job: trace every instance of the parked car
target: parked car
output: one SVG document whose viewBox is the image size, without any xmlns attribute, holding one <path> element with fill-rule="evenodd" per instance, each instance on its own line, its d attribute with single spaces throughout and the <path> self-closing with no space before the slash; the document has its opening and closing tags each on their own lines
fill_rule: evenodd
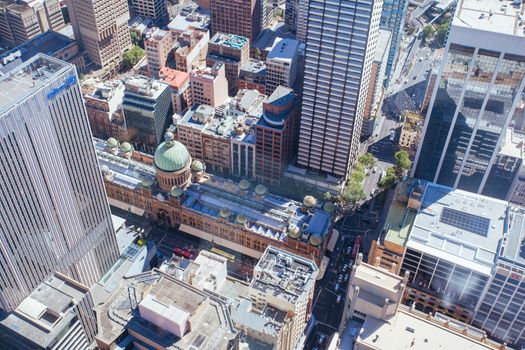
<svg viewBox="0 0 525 350">
<path fill-rule="evenodd" d="M 341 301 L 341 295 L 338 295 L 336 301 L 336 302 L 338 305 Z"/>
<path fill-rule="evenodd" d="M 334 290 L 337 291 L 339 290 L 339 283 L 336 283 L 334 287 Z"/>
</svg>

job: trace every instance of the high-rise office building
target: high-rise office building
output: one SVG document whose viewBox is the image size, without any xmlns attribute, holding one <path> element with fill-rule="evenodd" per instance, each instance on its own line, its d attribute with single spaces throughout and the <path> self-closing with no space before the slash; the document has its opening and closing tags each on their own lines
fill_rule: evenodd
<svg viewBox="0 0 525 350">
<path fill-rule="evenodd" d="M 31 39 L 36 36 L 49 30 L 57 31 L 63 28 L 65 25 L 59 1 L 55 0 L 20 1 L 10 0 L 4 0 L 0 2 L 0 38 L 7 43 L 14 45 L 19 45 Z"/>
<path fill-rule="evenodd" d="M 458 3 L 448 38 L 441 67 L 430 102 L 423 133 L 423 140 L 418 150 L 413 170 L 415 177 L 466 190 L 472 192 L 493 195 L 490 184 L 495 182 L 491 180 L 498 175 L 496 162 L 506 131 L 525 86 L 525 34 L 520 26 L 520 7 L 494 0 L 487 1 L 481 9 L 477 0 L 464 0 Z"/>
<path fill-rule="evenodd" d="M 311 0 L 308 7 L 308 18 L 303 99 L 299 136 L 298 164 L 319 171 L 345 179 L 349 167 L 355 158 L 357 153 L 372 63 L 374 57 L 379 28 L 382 0 L 351 1 L 335 0 Z"/>
<path fill-rule="evenodd" d="M 127 0 L 68 0 L 67 7 L 70 15 L 76 41 L 86 52 L 93 63 L 106 69 L 112 69 L 118 67 L 122 59 L 122 54 L 132 46 L 128 24 L 130 17 Z"/>
<path fill-rule="evenodd" d="M 218 32 L 243 36 L 249 39 L 252 44 L 262 30 L 263 6 L 266 2 L 262 0 L 211 0 L 211 19 L 212 35 Z"/>
<path fill-rule="evenodd" d="M 158 24 L 168 21 L 168 9 L 166 0 L 132 0 L 134 14 L 151 20 Z"/>
<path fill-rule="evenodd" d="M 392 68 L 397 62 L 399 51 L 399 46 L 401 45 L 403 30 L 404 26 L 409 3 L 409 0 L 384 0 L 383 5 L 380 23 L 380 28 L 383 29 L 388 30 L 392 33 L 391 44 L 388 53 L 388 58 L 385 75 L 385 86 L 387 86 L 390 79 Z"/>
<path fill-rule="evenodd" d="M 110 212 L 92 141 L 88 120 L 74 65 L 40 54 L 15 68 L 0 80 L 0 221 L 0 308 L 10 312 L 41 283 L 57 271 L 63 273 L 88 286 L 98 281 L 112 265 L 119 255 Z"/>
</svg>

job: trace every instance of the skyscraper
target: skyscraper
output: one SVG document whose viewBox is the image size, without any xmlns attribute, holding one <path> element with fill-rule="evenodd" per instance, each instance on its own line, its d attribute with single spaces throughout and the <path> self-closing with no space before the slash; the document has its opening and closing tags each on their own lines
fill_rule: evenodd
<svg viewBox="0 0 525 350">
<path fill-rule="evenodd" d="M 93 145 L 87 116 L 74 66 L 54 58 L 40 54 L 13 69 L 0 80 L 0 209 L 0 308 L 10 312 L 41 283 L 57 271 L 63 273 L 88 286 L 99 280 L 115 261 L 119 254 L 108 204 Z"/>
<path fill-rule="evenodd" d="M 384 0 L 380 23 L 380 28 L 392 32 L 392 36 L 390 48 L 388 54 L 388 58 L 385 75 L 385 85 L 386 87 L 390 79 L 392 68 L 397 61 L 399 51 L 398 50 L 401 43 L 404 26 L 409 3 L 409 0 Z"/>
<path fill-rule="evenodd" d="M 348 0 L 310 0 L 308 7 L 308 13 L 303 101 L 299 135 L 298 164 L 313 169 L 345 179 L 349 167 L 355 158 L 358 150 L 359 140 L 372 63 L 374 57 L 379 28 L 382 0 L 368 0 L 364 1 Z"/>
<path fill-rule="evenodd" d="M 263 0 L 210 0 L 211 10 L 211 23 L 212 35 L 218 32 L 243 36 L 247 38 L 253 43 L 262 29 L 263 17 L 264 13 L 263 8 L 267 2 Z"/>
<path fill-rule="evenodd" d="M 464 0 L 458 3 L 456 13 L 452 22 L 439 75 L 436 81 L 423 132 L 423 140 L 417 152 L 413 172 L 415 177 L 466 190 L 471 192 L 493 195 L 491 184 L 498 175 L 497 159 L 506 131 L 525 86 L 525 34 L 520 26 L 520 9 L 494 0 L 487 1 L 481 10 L 476 0 Z M 502 193 L 503 199 L 507 193 Z"/>
<path fill-rule="evenodd" d="M 87 53 L 91 61 L 102 68 L 107 68 L 112 69 L 118 66 L 122 60 L 122 53 L 132 47 L 129 29 L 127 23 L 130 18 L 127 1 L 125 0 L 67 0 L 67 7 L 70 15 L 76 41 Z"/>
</svg>

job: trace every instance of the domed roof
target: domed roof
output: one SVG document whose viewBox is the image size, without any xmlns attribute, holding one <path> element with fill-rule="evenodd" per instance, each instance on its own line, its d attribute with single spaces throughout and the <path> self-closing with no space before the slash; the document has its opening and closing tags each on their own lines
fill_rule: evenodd
<svg viewBox="0 0 525 350">
<path fill-rule="evenodd" d="M 152 186 L 153 184 L 153 180 L 146 178 L 144 178 L 141 182 L 142 186 L 146 188 L 148 188 Z"/>
<path fill-rule="evenodd" d="M 106 142 L 106 146 L 109 148 L 114 148 L 118 146 L 118 141 L 114 138 L 110 137 L 112 138 L 108 138 Z"/>
<path fill-rule="evenodd" d="M 229 218 L 232 212 L 231 211 L 229 208 L 221 208 L 219 214 L 221 215 L 219 216 L 226 219 Z"/>
<path fill-rule="evenodd" d="M 259 196 L 264 196 L 267 192 L 267 187 L 261 184 L 260 184 L 255 187 L 255 193 Z"/>
<path fill-rule="evenodd" d="M 160 144 L 157 148 L 154 155 L 154 160 L 156 167 L 163 171 L 170 172 L 174 172 L 178 171 L 182 169 L 189 164 L 191 158 L 185 146 L 181 143 L 177 141 L 165 141 Z"/>
<path fill-rule="evenodd" d="M 250 188 L 251 184 L 250 182 L 244 179 L 242 179 L 239 183 L 239 188 L 244 191 L 248 190 Z"/>
<path fill-rule="evenodd" d="M 320 245 L 322 241 L 322 237 L 320 235 L 316 234 L 313 234 L 310 236 L 309 243 L 314 246 L 318 246 Z"/>
<path fill-rule="evenodd" d="M 333 202 L 328 201 L 324 203 L 323 209 L 328 213 L 333 213 L 336 209 L 336 208 Z"/>
<path fill-rule="evenodd" d="M 204 166 L 201 161 L 197 160 L 194 160 L 191 165 L 191 170 L 195 172 L 198 172 L 203 171 L 204 167 Z"/>
<path fill-rule="evenodd" d="M 304 197 L 303 201 L 303 205 L 308 208 L 312 208 L 316 205 L 317 201 L 316 200 L 313 196 L 309 195 L 308 195 Z"/>
<path fill-rule="evenodd" d="M 245 215 L 241 214 L 238 214 L 236 217 L 236 222 L 239 224 L 243 225 L 247 223 L 248 219 Z"/>
<path fill-rule="evenodd" d="M 120 150 L 125 153 L 131 152 L 132 151 L 132 147 L 130 143 L 126 142 L 123 142 L 120 147 Z"/>
<path fill-rule="evenodd" d="M 170 192 L 171 196 L 177 198 L 181 196 L 183 192 L 182 188 L 181 188 L 177 186 L 173 186 Z"/>
<path fill-rule="evenodd" d="M 290 224 L 288 228 L 288 232 L 291 237 L 295 239 L 299 238 L 300 236 L 300 229 L 297 225 L 293 224 Z"/>
</svg>

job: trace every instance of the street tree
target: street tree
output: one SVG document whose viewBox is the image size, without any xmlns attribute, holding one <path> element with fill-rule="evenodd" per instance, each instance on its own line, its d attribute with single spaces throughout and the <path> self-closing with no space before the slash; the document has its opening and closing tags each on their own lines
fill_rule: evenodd
<svg viewBox="0 0 525 350">
<path fill-rule="evenodd" d="M 429 40 L 434 36 L 435 32 L 435 30 L 433 26 L 429 24 L 425 26 L 423 30 L 423 33 L 425 40 Z"/>
<path fill-rule="evenodd" d="M 137 64 L 144 55 L 145 54 L 143 48 L 142 50 L 139 46 L 135 46 L 130 50 L 128 51 L 123 54 L 123 68 L 126 70 L 130 69 L 136 64 Z"/>
<path fill-rule="evenodd" d="M 363 165 L 365 167 L 370 169 L 370 168 L 374 167 L 377 161 L 375 157 L 370 153 L 367 153 L 358 158 L 358 163 Z"/>
<path fill-rule="evenodd" d="M 366 195 L 363 188 L 363 184 L 360 182 L 354 180 L 350 180 L 347 185 L 343 193 L 342 197 L 345 203 L 352 205 L 352 206 L 356 204 L 360 201 L 365 199 Z"/>
<path fill-rule="evenodd" d="M 326 191 L 328 192 L 323 193 L 322 197 L 323 201 L 330 201 L 332 200 L 332 196 L 330 192 Z"/>
<path fill-rule="evenodd" d="M 382 178 L 379 184 L 381 187 L 385 188 L 389 188 L 393 187 L 396 183 L 398 179 L 396 173 L 396 171 L 394 167 L 390 167 L 386 169 L 386 173 L 385 174 Z"/>
<path fill-rule="evenodd" d="M 412 162 L 410 161 L 408 153 L 404 150 L 403 150 L 396 152 L 394 156 L 395 160 L 395 166 L 397 169 L 398 173 L 402 173 L 406 172 L 411 168 Z"/>
</svg>

